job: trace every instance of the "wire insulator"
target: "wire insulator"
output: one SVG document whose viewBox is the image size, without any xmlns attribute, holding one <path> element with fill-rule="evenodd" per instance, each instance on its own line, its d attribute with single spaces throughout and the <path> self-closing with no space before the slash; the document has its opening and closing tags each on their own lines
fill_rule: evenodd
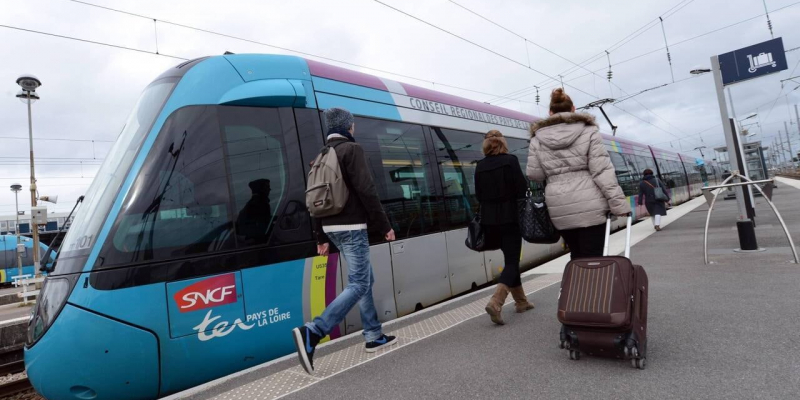
<svg viewBox="0 0 800 400">
<path fill-rule="evenodd" d="M 612 80 L 613 74 L 612 70 L 609 70 L 607 73 L 607 78 L 609 82 Z"/>
<path fill-rule="evenodd" d="M 536 87 L 536 94 L 535 99 L 537 106 L 540 102 L 540 97 L 538 89 L 538 87 Z"/>
</svg>

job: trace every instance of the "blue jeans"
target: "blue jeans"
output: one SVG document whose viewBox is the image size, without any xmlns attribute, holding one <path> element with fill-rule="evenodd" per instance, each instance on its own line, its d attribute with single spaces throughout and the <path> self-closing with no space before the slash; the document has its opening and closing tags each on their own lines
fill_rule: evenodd
<svg viewBox="0 0 800 400">
<path fill-rule="evenodd" d="M 348 284 L 344 289 L 327 307 L 322 314 L 305 326 L 321 337 L 327 336 L 337 325 L 343 321 L 346 315 L 357 303 L 359 304 L 364 338 L 368 343 L 382 337 L 381 323 L 379 321 L 372 294 L 372 287 L 374 283 L 374 278 L 369 256 L 369 244 L 367 230 L 356 230 L 352 231 L 332 232 L 326 233 L 332 243 L 338 248 L 348 264 Z"/>
</svg>

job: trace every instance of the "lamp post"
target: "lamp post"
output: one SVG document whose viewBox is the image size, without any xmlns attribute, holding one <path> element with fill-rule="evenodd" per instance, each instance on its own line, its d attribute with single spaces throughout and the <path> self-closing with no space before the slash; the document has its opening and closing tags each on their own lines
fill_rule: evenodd
<svg viewBox="0 0 800 400">
<path fill-rule="evenodd" d="M 18 275 L 19 276 L 23 275 L 22 255 L 19 251 L 19 246 L 21 243 L 21 239 L 19 229 L 19 212 L 18 193 L 22 190 L 22 185 L 18 183 L 11 184 L 11 191 L 15 193 L 15 200 L 16 222 L 16 226 L 15 230 L 17 241 L 17 246 L 15 250 L 17 255 Z"/>
<path fill-rule="evenodd" d="M 31 104 L 40 99 L 35 90 L 42 85 L 40 80 L 32 75 L 22 75 L 15 82 L 23 89 L 15 96 L 20 99 L 23 103 L 27 103 L 29 132 L 30 162 L 30 179 L 31 207 L 37 207 L 36 190 L 36 182 L 34 168 L 34 157 L 32 127 Z M 31 228 L 33 239 L 33 257 L 35 274 L 39 274 L 40 267 L 39 256 L 39 242 L 38 225 L 34 224 L 34 216 L 32 212 L 31 217 Z"/>
</svg>

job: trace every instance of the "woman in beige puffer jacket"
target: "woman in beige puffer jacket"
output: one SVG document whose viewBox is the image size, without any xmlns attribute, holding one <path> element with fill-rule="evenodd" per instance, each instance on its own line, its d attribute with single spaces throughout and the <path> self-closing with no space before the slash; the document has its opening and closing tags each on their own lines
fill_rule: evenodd
<svg viewBox="0 0 800 400">
<path fill-rule="evenodd" d="M 570 249 L 572 258 L 601 256 L 604 239 L 604 228 L 607 214 L 624 215 L 630 213 L 631 209 L 617 180 L 614 168 L 593 116 L 589 114 L 577 113 L 571 100 L 560 87 L 551 93 L 550 117 L 531 126 L 532 137 L 530 144 L 526 175 L 532 180 L 539 182 L 546 181 L 545 198 L 553 224 L 559 230 Z"/>
</svg>

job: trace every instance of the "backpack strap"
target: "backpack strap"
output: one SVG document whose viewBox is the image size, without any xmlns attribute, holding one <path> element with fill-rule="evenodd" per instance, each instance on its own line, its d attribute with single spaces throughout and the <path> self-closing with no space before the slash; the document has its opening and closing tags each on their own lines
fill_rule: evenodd
<svg viewBox="0 0 800 400">
<path fill-rule="evenodd" d="M 652 188 L 656 189 L 655 188 L 655 186 L 654 186 L 647 181 L 645 179 L 643 182 Z"/>
</svg>

